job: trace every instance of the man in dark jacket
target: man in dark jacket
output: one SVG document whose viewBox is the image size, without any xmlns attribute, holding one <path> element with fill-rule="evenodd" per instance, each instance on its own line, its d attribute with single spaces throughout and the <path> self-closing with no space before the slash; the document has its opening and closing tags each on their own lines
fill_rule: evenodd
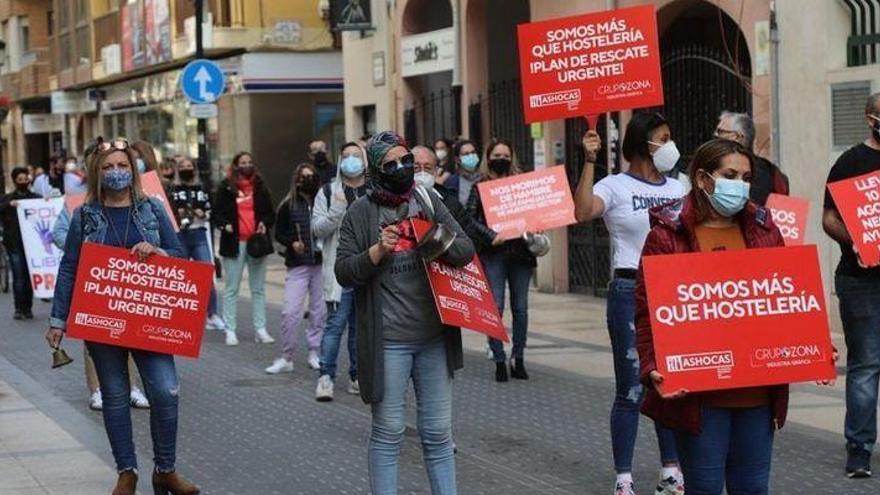
<svg viewBox="0 0 880 495">
<path fill-rule="evenodd" d="M 754 174 L 751 181 L 750 194 L 750 199 L 761 206 L 765 205 L 768 197 L 771 193 L 789 195 L 789 182 L 787 177 L 775 164 L 760 156 L 754 155 Z M 754 154 L 755 127 L 752 119 L 748 114 L 725 111 L 719 116 L 719 121 L 714 132 L 715 137 L 736 141 L 745 147 Z"/>
<path fill-rule="evenodd" d="M 313 164 L 317 169 L 323 183 L 329 183 L 335 180 L 337 175 L 337 167 L 330 159 L 327 153 L 327 144 L 322 140 L 315 140 L 310 143 L 308 156 L 309 162 Z"/>
<path fill-rule="evenodd" d="M 27 260 L 24 251 L 17 211 L 19 200 L 39 198 L 37 194 L 30 192 L 30 177 L 27 168 L 17 167 L 12 170 L 11 175 L 15 187 L 14 191 L 0 197 L 0 217 L 3 227 L 3 242 L 9 257 L 13 278 L 13 291 L 15 308 L 14 320 L 33 319 L 32 308 L 33 293 L 31 285 Z"/>
<path fill-rule="evenodd" d="M 400 136 L 390 132 L 382 132 L 372 137 L 367 145 L 368 171 L 367 194 L 353 202 L 343 219 L 334 273 L 341 285 L 354 287 L 358 344 L 358 374 L 362 399 L 372 405 L 372 428 L 369 445 L 370 480 L 374 493 L 396 492 L 398 458 L 405 428 L 404 415 L 408 384 L 413 381 L 419 413 L 418 423 L 426 467 L 434 485 L 443 488 L 438 493 L 455 493 L 455 465 L 451 432 L 452 373 L 463 365 L 460 329 L 443 324 L 437 311 L 425 268 L 417 249 L 412 220 L 416 217 L 441 222 L 456 232 L 456 239 L 440 259 L 454 266 L 463 267 L 474 257 L 474 246 L 439 198 L 414 184 L 414 159 Z"/>
<path fill-rule="evenodd" d="M 446 187 L 436 182 L 438 170 L 437 164 L 438 160 L 433 150 L 424 146 L 415 146 L 412 150 L 415 166 L 414 178 L 416 183 L 429 191 L 433 190 L 441 199 L 449 211 L 465 232 L 470 235 L 473 221 L 472 217 L 466 213 L 464 206 L 459 202 L 457 191 Z"/>
</svg>

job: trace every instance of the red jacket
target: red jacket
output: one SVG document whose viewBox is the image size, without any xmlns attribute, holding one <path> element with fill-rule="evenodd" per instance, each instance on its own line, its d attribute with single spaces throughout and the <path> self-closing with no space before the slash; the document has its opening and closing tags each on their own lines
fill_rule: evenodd
<svg viewBox="0 0 880 495">
<path fill-rule="evenodd" d="M 668 428 L 685 431 L 692 434 L 699 434 L 701 430 L 701 393 L 689 394 L 680 399 L 665 400 L 657 393 L 649 376 L 650 372 L 657 369 L 643 272 L 640 266 L 637 278 L 636 295 L 636 315 L 637 345 L 640 361 L 640 378 L 647 390 L 642 406 L 642 413 Z M 680 213 L 672 207 L 657 207 L 650 212 L 652 229 L 646 239 L 642 255 L 647 256 L 695 252 L 700 251 L 695 234 L 696 214 L 693 204 L 694 189 L 684 200 Z M 772 220 L 769 210 L 750 202 L 736 218 L 741 227 L 747 248 L 763 248 L 783 246 L 783 238 Z M 787 385 L 768 387 L 775 427 L 782 428 L 786 418 L 789 394 Z"/>
</svg>

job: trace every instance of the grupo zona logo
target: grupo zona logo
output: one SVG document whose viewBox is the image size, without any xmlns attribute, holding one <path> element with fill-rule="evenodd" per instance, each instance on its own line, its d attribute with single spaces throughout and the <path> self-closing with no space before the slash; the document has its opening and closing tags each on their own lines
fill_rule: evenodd
<svg viewBox="0 0 880 495">
<path fill-rule="evenodd" d="M 109 332 L 111 338 L 119 338 L 126 330 L 126 320 L 79 312 L 75 316 L 75 324 L 83 326 L 110 331 Z"/>
<path fill-rule="evenodd" d="M 824 359 L 824 354 L 818 345 L 814 344 L 768 347 L 755 349 L 751 359 L 753 367 L 773 367 L 794 366 L 810 364 Z"/>
<path fill-rule="evenodd" d="M 569 109 L 576 109 L 581 100 L 581 93 L 580 89 L 570 89 L 567 90 L 530 96 L 529 100 L 530 104 L 530 108 L 539 108 L 558 105 L 568 105 Z"/>
<path fill-rule="evenodd" d="M 652 93 L 655 91 L 654 83 L 650 80 L 645 79 L 643 80 L 635 80 L 601 85 L 596 90 L 596 96 L 607 99 L 632 96 L 637 94 Z"/>
<path fill-rule="evenodd" d="M 713 369 L 729 368 L 733 367 L 734 363 L 733 355 L 732 351 L 714 351 L 716 352 L 696 353 L 692 354 L 672 355 L 666 357 L 667 372 L 684 372 L 700 370 Z"/>
<path fill-rule="evenodd" d="M 146 336 L 149 338 L 155 338 L 161 340 L 180 342 L 193 342 L 194 338 L 192 332 L 186 330 L 182 330 L 163 327 L 159 327 L 151 325 L 143 325 L 138 333 Z"/>
</svg>

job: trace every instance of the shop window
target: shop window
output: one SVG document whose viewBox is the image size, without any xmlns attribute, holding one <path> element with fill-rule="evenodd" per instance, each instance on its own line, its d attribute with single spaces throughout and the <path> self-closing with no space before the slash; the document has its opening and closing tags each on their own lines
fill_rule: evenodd
<svg viewBox="0 0 880 495">
<path fill-rule="evenodd" d="M 86 25 L 77 29 L 76 33 L 77 43 L 77 65 L 85 65 L 91 63 L 90 34 L 88 25 Z"/>
<path fill-rule="evenodd" d="M 71 35 L 69 32 L 62 35 L 60 38 L 59 48 L 60 52 L 60 63 L 61 69 L 68 69 L 72 67 L 72 52 L 73 48 L 71 42 Z"/>
<path fill-rule="evenodd" d="M 21 50 L 22 54 L 30 51 L 30 33 L 29 20 L 28 16 L 19 16 L 19 37 Z"/>
</svg>

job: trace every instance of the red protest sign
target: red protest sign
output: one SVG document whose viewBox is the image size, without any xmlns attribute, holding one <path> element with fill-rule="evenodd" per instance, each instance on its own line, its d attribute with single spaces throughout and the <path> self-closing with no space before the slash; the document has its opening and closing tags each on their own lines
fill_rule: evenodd
<svg viewBox="0 0 880 495">
<path fill-rule="evenodd" d="M 125 249 L 86 242 L 82 247 L 68 321 L 67 335 L 88 341 L 169 354 L 198 357 L 200 349 L 213 273 L 213 265 L 154 254 L 144 263 L 140 262 Z"/>
<path fill-rule="evenodd" d="M 467 265 L 461 268 L 455 267 L 439 259 L 425 264 L 428 277 L 435 300 L 435 304 L 443 324 L 475 330 L 505 342 L 509 340 L 483 268 L 477 256 L 474 256 L 473 260 Z M 412 223 L 417 238 L 421 239 L 431 226 L 427 221 L 413 218 Z"/>
<path fill-rule="evenodd" d="M 174 212 L 168 199 L 163 185 L 156 171 L 150 171 L 140 175 L 142 189 L 146 195 L 154 198 L 160 201 L 163 205 L 175 231 L 179 231 L 179 229 Z"/>
<path fill-rule="evenodd" d="M 664 103 L 656 18 L 653 5 L 640 6 L 518 25 L 518 41 L 524 110 L 526 123 L 559 119 L 633 108 L 659 106 Z"/>
<path fill-rule="evenodd" d="M 502 239 L 510 239 L 520 236 L 526 232 L 534 232 L 547 230 L 576 223 L 573 199 L 564 167 L 554 166 L 547 169 L 479 183 L 478 188 L 488 226 L 499 234 Z"/>
<path fill-rule="evenodd" d="M 644 257 L 643 263 L 657 369 L 664 377 L 662 388 L 667 394 L 684 388 L 691 392 L 778 384 L 834 378 L 835 372 L 822 282 L 816 246 L 792 247 L 727 251 Z"/>
<path fill-rule="evenodd" d="M 880 265 L 880 171 L 876 171 L 853 178 L 831 183 L 827 186 L 833 198 L 837 208 L 857 250 L 859 258 L 864 265 L 870 267 Z"/>
<path fill-rule="evenodd" d="M 786 246 L 803 245 L 805 240 L 805 234 L 810 205 L 809 201 L 800 198 L 771 193 L 766 202 L 766 206 L 771 212 L 774 222 L 779 229 L 782 235 Z"/>
</svg>

